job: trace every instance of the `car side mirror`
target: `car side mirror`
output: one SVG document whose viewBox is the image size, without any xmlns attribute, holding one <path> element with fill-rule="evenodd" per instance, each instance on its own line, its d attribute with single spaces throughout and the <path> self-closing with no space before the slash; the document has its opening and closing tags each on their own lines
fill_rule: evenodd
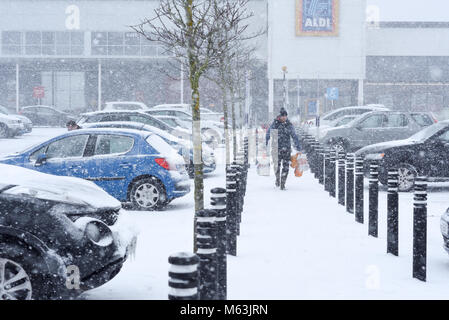
<svg viewBox="0 0 449 320">
<path fill-rule="evenodd" d="M 362 131 L 363 127 L 360 125 L 356 125 L 355 127 L 358 131 Z"/>
<path fill-rule="evenodd" d="M 39 154 L 34 165 L 34 166 L 38 167 L 43 165 L 47 163 L 47 158 L 46 154 L 42 153 L 43 154 Z"/>
</svg>

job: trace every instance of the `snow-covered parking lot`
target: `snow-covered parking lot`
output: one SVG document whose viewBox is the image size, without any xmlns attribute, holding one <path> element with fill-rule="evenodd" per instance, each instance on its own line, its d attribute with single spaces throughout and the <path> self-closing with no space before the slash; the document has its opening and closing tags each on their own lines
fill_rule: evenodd
<svg viewBox="0 0 449 320">
<path fill-rule="evenodd" d="M 412 278 L 412 217 L 413 211 L 412 194 L 400 194 L 399 257 L 386 254 L 386 192 L 381 188 L 379 208 L 379 239 L 367 236 L 367 224 L 362 225 L 355 222 L 353 215 L 349 214 L 330 197 L 309 173 L 298 179 L 290 174 L 286 192 L 274 188 L 274 178 L 258 176 L 253 166 L 249 173 L 247 194 L 238 244 L 238 257 L 228 257 L 228 299 L 397 299 L 401 298 L 446 299 L 449 285 L 449 257 L 443 249 L 439 223 L 440 216 L 449 206 L 449 186 L 442 184 L 430 187 L 428 211 L 428 280 L 425 284 Z M 139 232 L 136 257 L 126 262 L 121 272 L 107 284 L 84 294 L 82 299 L 166 299 L 168 292 L 168 255 L 178 251 L 191 251 L 193 235 L 193 193 L 173 201 L 164 211 L 152 212 L 130 212 L 130 218 Z M 59 128 L 35 128 L 32 133 L 12 139 L 0 139 L 0 156 L 21 150 L 65 131 Z M 205 202 L 208 207 L 211 188 L 225 186 L 224 166 L 220 164 L 214 174 L 209 175 L 205 181 Z M 218 158 L 222 160 L 223 148 L 215 150 Z M 368 204 L 365 200 L 365 221 L 367 221 Z"/>
</svg>

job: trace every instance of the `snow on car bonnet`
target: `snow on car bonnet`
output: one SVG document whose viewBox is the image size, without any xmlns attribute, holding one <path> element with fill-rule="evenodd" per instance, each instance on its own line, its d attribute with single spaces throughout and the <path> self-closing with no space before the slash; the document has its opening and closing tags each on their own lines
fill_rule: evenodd
<svg viewBox="0 0 449 320">
<path fill-rule="evenodd" d="M 19 194 L 25 194 L 34 196 L 40 199 L 58 201 L 73 204 L 81 204 L 88 205 L 94 208 L 115 208 L 120 207 L 121 203 L 93 183 L 79 178 L 51 175 L 20 167 L 10 165 L 0 164 L 0 184 L 5 185 L 11 185 L 18 186 L 7 190 L 8 193 Z"/>
</svg>

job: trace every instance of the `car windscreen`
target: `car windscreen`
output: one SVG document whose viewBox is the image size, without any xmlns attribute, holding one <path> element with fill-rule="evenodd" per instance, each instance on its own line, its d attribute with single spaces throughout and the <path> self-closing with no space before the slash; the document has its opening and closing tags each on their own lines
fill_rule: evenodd
<svg viewBox="0 0 449 320">
<path fill-rule="evenodd" d="M 0 107 L 0 113 L 7 115 L 9 114 L 9 112 L 5 107 L 1 106 Z"/>
<path fill-rule="evenodd" d="M 437 123 L 430 126 L 429 126 L 410 137 L 409 139 L 413 141 L 424 141 L 431 137 L 438 132 L 448 126 L 445 124 L 441 123 Z"/>
<path fill-rule="evenodd" d="M 411 114 L 412 118 L 421 126 L 429 126 L 433 124 L 434 122 L 429 115 L 416 113 L 417 114 Z"/>
<path fill-rule="evenodd" d="M 341 126 L 347 124 L 356 118 L 357 117 L 345 117 L 335 123 L 335 127 Z"/>
<path fill-rule="evenodd" d="M 172 148 L 169 144 L 162 139 L 162 138 L 155 134 L 150 134 L 146 139 L 147 143 L 149 144 L 161 154 L 163 155 L 167 155 L 167 156 L 177 152 L 177 151 Z"/>
</svg>

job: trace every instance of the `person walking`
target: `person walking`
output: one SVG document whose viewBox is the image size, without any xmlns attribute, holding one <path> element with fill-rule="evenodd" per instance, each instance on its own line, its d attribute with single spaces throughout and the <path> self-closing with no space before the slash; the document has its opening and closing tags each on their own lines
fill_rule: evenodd
<svg viewBox="0 0 449 320">
<path fill-rule="evenodd" d="M 299 151 L 302 149 L 294 128 L 292 124 L 288 119 L 288 113 L 284 108 L 280 108 L 280 112 L 267 131 L 266 138 L 266 146 L 273 134 L 273 138 L 277 137 L 277 141 L 274 139 L 272 140 L 273 150 L 272 157 L 273 155 L 274 168 L 276 177 L 276 181 L 275 183 L 276 187 L 280 187 L 281 190 L 285 190 L 285 185 L 289 171 L 289 165 L 292 151 L 291 144 L 292 144 L 291 140 L 292 138 L 296 150 Z M 281 164 L 282 166 L 282 175 L 281 172 Z"/>
</svg>

